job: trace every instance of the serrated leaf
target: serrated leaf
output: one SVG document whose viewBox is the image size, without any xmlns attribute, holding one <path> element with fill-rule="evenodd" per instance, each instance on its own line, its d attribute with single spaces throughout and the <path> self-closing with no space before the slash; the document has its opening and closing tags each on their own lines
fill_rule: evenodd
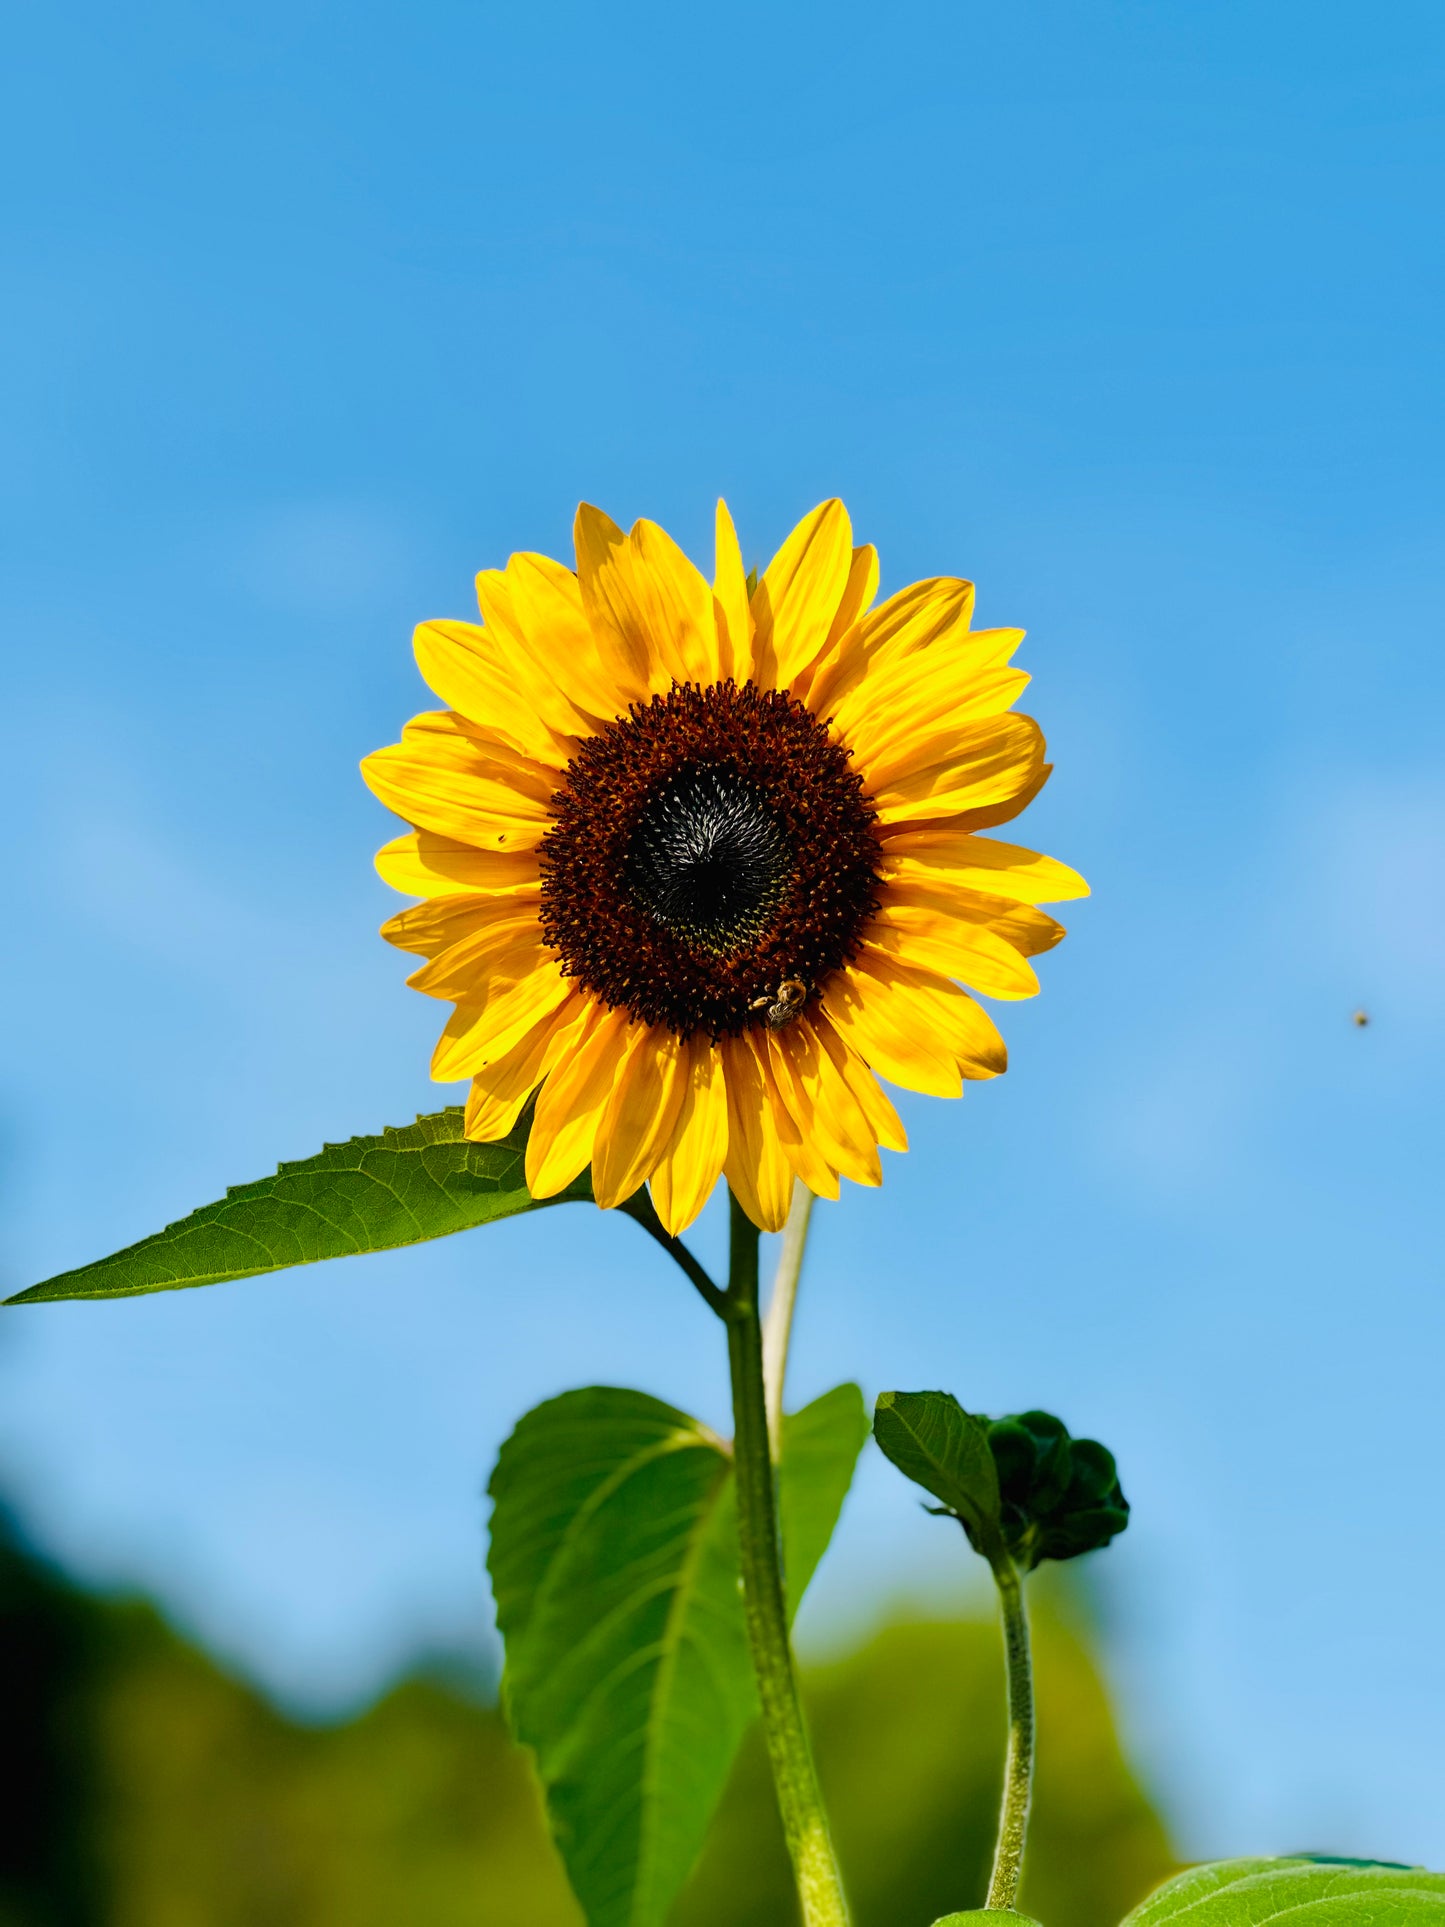
<svg viewBox="0 0 1445 1927">
<path fill-rule="evenodd" d="M 1264 1927 L 1287 1916 L 1301 1927 L 1418 1927 L 1445 1927 L 1445 1875 L 1388 1864 L 1302 1858 L 1241 1860 L 1196 1867 L 1170 1881 L 1128 1915 L 1121 1927 L 1162 1927 L 1187 1918 L 1187 1927 Z"/>
<path fill-rule="evenodd" d="M 739 1589 L 731 1451 L 690 1416 L 641 1393 L 594 1387 L 552 1400 L 525 1416 L 503 1447 L 490 1487 L 494 1503 L 489 1564 L 505 1648 L 507 1709 L 518 1737 L 534 1749 L 556 1840 L 591 1927 L 660 1927 L 690 1870 L 756 1702 Z M 831 1536 L 867 1426 L 859 1391 L 841 1386 L 785 1422 L 781 1485 L 791 1598 L 799 1599 Z"/>
<path fill-rule="evenodd" d="M 269 1178 L 229 1189 L 225 1197 L 121 1251 L 27 1289 L 8 1300 L 10 1304 L 71 1299 L 106 1299 L 231 1281 L 326 1259 L 401 1247 L 478 1226 L 548 1204 L 592 1197 L 587 1174 L 555 1198 L 535 1200 L 526 1189 L 523 1172 L 528 1120 L 495 1144 L 470 1143 L 462 1136 L 462 1110 L 450 1107 L 407 1126 L 325 1147 L 317 1156 L 283 1165 Z"/>
<path fill-rule="evenodd" d="M 876 1400 L 873 1433 L 882 1451 L 907 1477 L 933 1495 L 968 1525 L 984 1548 L 1000 1534 L 1000 1497 L 998 1475 L 985 1423 L 964 1410 L 951 1394 L 935 1391 L 911 1393 L 885 1392 Z"/>
</svg>

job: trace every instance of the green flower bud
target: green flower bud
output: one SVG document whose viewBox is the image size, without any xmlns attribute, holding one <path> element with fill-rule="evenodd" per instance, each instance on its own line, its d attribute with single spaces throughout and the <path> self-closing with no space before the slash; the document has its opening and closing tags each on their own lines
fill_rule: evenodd
<svg viewBox="0 0 1445 1927">
<path fill-rule="evenodd" d="M 1127 1526 L 1129 1506 L 1121 1491 L 1114 1456 L 1097 1441 L 1071 1438 L 1065 1425 L 1050 1413 L 1032 1411 L 988 1422 L 988 1440 L 999 1478 L 1002 1535 L 1009 1554 L 1028 1572 L 1045 1559 L 1066 1560 L 1104 1546 Z"/>
</svg>

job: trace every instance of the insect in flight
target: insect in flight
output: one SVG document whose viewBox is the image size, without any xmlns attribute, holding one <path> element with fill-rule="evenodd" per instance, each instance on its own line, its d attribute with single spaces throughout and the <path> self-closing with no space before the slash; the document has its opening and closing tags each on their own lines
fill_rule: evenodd
<svg viewBox="0 0 1445 1927">
<path fill-rule="evenodd" d="M 765 1010 L 768 1027 L 779 1031 L 788 1026 L 800 1012 L 807 998 L 808 986 L 797 978 L 784 978 L 779 983 L 775 994 L 762 996 L 752 1001 L 749 1008 L 753 1010 Z"/>
</svg>

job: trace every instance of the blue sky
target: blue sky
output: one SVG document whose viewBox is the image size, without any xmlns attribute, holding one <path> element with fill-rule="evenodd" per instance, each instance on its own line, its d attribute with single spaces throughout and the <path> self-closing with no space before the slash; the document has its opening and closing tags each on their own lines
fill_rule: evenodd
<svg viewBox="0 0 1445 1927">
<path fill-rule="evenodd" d="M 714 496 L 726 492 L 755 561 L 822 495 L 842 494 L 893 587 L 930 572 L 976 579 L 981 622 L 1018 624 L 1058 772 L 1023 833 L 1093 879 L 1036 1002 L 1003 1012 L 1014 1068 L 960 1105 L 906 1104 L 915 1148 L 873 1193 L 821 1210 L 797 1337 L 795 1391 L 943 1383 L 984 1411 L 1043 1404 L 1117 1448 L 1135 1519 L 1098 1574 L 1129 1735 L 1191 1853 L 1326 1847 L 1444 1863 L 1445 1549 L 1437 1468 L 1445 1323 L 1439 1173 L 1445 1017 L 1442 335 L 1445 25 L 1437 6 L 1102 4 L 496 8 L 209 4 L 22 9 L 12 17 L 0 133 L 8 197 L 0 342 L 6 448 L 0 584 L 12 916 L 0 974 L 9 1020 L 0 1080 L 4 1276 L 17 1286 L 112 1249 L 287 1157 L 451 1100 L 425 1077 L 435 1017 L 374 931 L 389 906 L 369 859 L 390 828 L 355 769 L 425 699 L 407 645 L 417 619 L 470 613 L 472 573 L 522 547 L 564 554 L 576 500 L 660 520 L 706 562 Z M 484 1617 L 480 1491 L 499 1439 L 530 1403 L 580 1381 L 635 1383 L 721 1421 L 726 1377 L 716 1329 L 630 1225 L 575 1208 L 425 1249 L 209 1292 L 8 1314 L 0 1323 L 0 1474 L 37 1539 L 82 1575 L 152 1587 L 184 1623 L 300 1707 L 343 1705 L 420 1644 L 473 1638 Z M 956 1547 L 871 1459 L 808 1609 L 814 1643 L 840 1638 L 903 1596 L 951 1597 L 967 1582 Z"/>
</svg>

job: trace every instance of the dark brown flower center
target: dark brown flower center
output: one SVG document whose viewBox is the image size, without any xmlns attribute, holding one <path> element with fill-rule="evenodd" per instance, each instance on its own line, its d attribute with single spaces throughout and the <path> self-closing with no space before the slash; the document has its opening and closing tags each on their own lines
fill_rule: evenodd
<svg viewBox="0 0 1445 1927">
<path fill-rule="evenodd" d="M 634 900 L 660 925 L 699 948 L 725 957 L 758 940 L 786 891 L 794 869 L 790 845 L 762 790 L 721 765 L 692 763 L 680 768 L 646 800 L 629 839 L 624 876 Z"/>
<path fill-rule="evenodd" d="M 582 745 L 550 805 L 555 820 L 541 841 L 543 933 L 562 956 L 562 968 L 609 1004 L 686 1036 L 701 1029 L 716 1037 L 762 1022 L 785 984 L 788 1017 L 815 998 L 829 974 L 851 959 L 878 900 L 876 816 L 845 750 L 801 704 L 784 693 L 726 682 L 703 688 L 688 683 L 640 705 Z"/>
</svg>

